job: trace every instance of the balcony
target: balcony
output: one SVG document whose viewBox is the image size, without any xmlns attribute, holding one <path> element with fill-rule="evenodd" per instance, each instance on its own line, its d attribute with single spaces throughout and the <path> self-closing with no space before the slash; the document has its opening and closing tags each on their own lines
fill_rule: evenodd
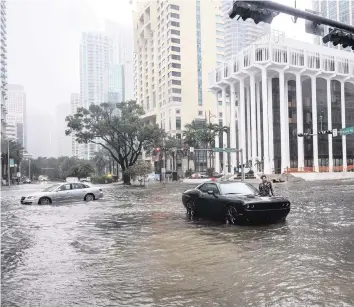
<svg viewBox="0 0 354 307">
<path fill-rule="evenodd" d="M 290 70 L 293 69 L 304 69 L 308 71 L 316 71 L 324 73 L 335 73 L 344 76 L 354 76 L 354 58 L 352 54 L 347 52 L 307 43 L 290 39 L 276 37 L 267 35 L 248 47 L 242 50 L 230 60 L 217 67 L 209 73 L 208 79 L 209 87 L 213 87 L 224 80 L 230 78 L 234 75 L 246 73 L 248 69 L 258 68 L 265 64 L 271 64 L 270 67 L 288 66 Z"/>
</svg>

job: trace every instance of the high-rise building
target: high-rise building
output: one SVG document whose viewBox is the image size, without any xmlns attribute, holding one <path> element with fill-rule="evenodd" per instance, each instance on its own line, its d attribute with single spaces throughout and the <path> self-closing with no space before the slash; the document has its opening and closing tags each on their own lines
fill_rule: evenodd
<svg viewBox="0 0 354 307">
<path fill-rule="evenodd" d="M 214 96 L 208 90 L 208 73 L 217 63 L 216 43 L 219 36 L 222 37 L 223 27 L 217 28 L 217 16 L 220 16 L 220 3 L 216 1 L 207 1 L 195 0 L 191 1 L 175 0 L 163 1 L 137 1 L 133 12 L 134 46 L 135 53 L 134 62 L 134 86 L 135 98 L 145 111 L 144 118 L 148 121 L 157 123 L 171 135 L 181 137 L 183 127 L 195 119 L 205 122 L 206 112 L 208 117 Z"/>
<path fill-rule="evenodd" d="M 6 16 L 6 0 L 1 0 L 0 5 L 0 38 L 1 42 L 0 47 L 0 73 L 1 77 L 0 79 L 1 85 L 0 83 L 1 93 L 1 137 L 5 136 L 6 130 L 6 110 L 7 88 L 7 32 L 6 27 L 7 29 Z"/>
<path fill-rule="evenodd" d="M 70 99 L 70 114 L 73 115 L 77 113 L 77 110 L 80 106 L 81 108 L 81 103 L 80 94 L 78 93 L 72 93 Z M 79 145 L 74 134 L 71 137 L 71 155 L 75 157 L 79 157 Z"/>
<path fill-rule="evenodd" d="M 100 104 L 104 102 L 107 97 L 108 89 L 109 55 L 110 45 L 111 45 L 109 37 L 103 33 L 83 33 L 80 49 L 80 93 L 82 106 L 87 108 L 92 104 Z M 90 159 L 98 148 L 95 144 L 81 144 L 79 147 L 79 158 L 86 159 Z"/>
<path fill-rule="evenodd" d="M 8 100 L 6 100 L 6 108 L 7 112 L 6 117 L 6 121 L 8 125 L 12 124 L 11 125 L 16 127 L 16 138 L 19 143 L 27 150 L 27 138 L 26 115 L 26 94 L 22 85 L 8 84 Z M 10 130 L 12 131 L 12 127 Z"/>
<path fill-rule="evenodd" d="M 320 1 L 316 0 L 312 2 L 312 7 L 314 11 L 319 12 L 321 16 L 334 20 L 350 25 L 354 25 L 354 0 L 322 0 Z M 331 43 L 324 44 L 320 36 L 316 36 L 314 39 L 316 44 L 328 46 L 334 48 L 343 49 L 341 45 L 335 46 Z M 325 34 L 328 34 L 329 27 L 325 25 Z M 350 48 L 346 48 L 343 50 L 349 51 L 353 50 Z"/>
<path fill-rule="evenodd" d="M 110 87 L 109 91 L 112 93 L 119 93 L 121 101 L 133 99 L 133 31 L 131 26 L 122 24 L 118 24 L 110 21 L 106 21 L 105 30 L 105 34 L 111 39 L 111 46 L 109 54 L 109 73 Z M 111 92 L 113 87 L 115 92 Z"/>
<path fill-rule="evenodd" d="M 56 152 L 56 157 L 67 156 L 71 156 L 72 152 L 71 147 L 71 140 L 72 140 L 71 136 L 65 136 L 65 132 L 67 128 L 66 117 L 71 114 L 71 107 L 69 103 L 62 103 L 57 106 L 55 116 L 55 133 L 53 136 L 52 144 L 54 145 Z"/>
<path fill-rule="evenodd" d="M 218 48 L 222 49 L 219 44 L 224 43 L 224 53 L 225 61 L 229 60 L 241 50 L 248 46 L 256 40 L 261 36 L 265 34 L 270 33 L 271 25 L 263 23 L 255 24 L 253 20 L 249 19 L 245 21 L 241 20 L 234 19 L 230 19 L 228 13 L 232 6 L 234 1 L 232 0 L 222 0 L 222 16 L 218 17 L 217 24 L 218 27 L 222 27 L 221 21 L 223 21 L 224 33 L 224 41 L 219 40 Z"/>
</svg>

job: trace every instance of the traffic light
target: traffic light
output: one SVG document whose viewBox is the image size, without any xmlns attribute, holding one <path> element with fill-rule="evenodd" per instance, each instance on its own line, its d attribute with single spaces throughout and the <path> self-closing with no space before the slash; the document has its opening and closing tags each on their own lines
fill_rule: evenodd
<svg viewBox="0 0 354 307">
<path fill-rule="evenodd" d="M 249 3 L 246 1 L 234 1 L 233 5 L 229 12 L 229 17 L 232 19 L 239 15 L 238 19 L 241 18 L 245 21 L 249 18 L 253 19 L 256 24 L 260 22 L 271 23 L 274 17 L 275 17 L 280 13 L 266 8 L 262 8 L 262 1 L 256 1 L 253 3 Z"/>
<path fill-rule="evenodd" d="M 329 33 L 322 38 L 323 42 L 323 43 L 327 44 L 328 42 L 332 42 L 333 45 L 336 46 L 339 44 L 344 48 L 351 47 L 353 51 L 354 49 L 354 34 L 352 34 L 343 30 L 334 29 L 330 28 Z"/>
<path fill-rule="evenodd" d="M 325 130 L 323 131 L 319 131 L 318 134 L 321 135 L 332 134 L 332 131 L 330 130 Z"/>
<path fill-rule="evenodd" d="M 300 133 L 299 132 L 298 137 L 303 137 L 312 135 L 309 133 Z"/>
</svg>

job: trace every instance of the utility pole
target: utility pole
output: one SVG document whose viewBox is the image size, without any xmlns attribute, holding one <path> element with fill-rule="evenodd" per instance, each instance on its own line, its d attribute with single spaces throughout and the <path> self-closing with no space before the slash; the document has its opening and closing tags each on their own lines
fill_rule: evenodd
<svg viewBox="0 0 354 307">
<path fill-rule="evenodd" d="M 7 164 L 8 168 L 8 184 L 10 187 L 11 183 L 10 168 L 10 141 L 8 138 L 8 150 L 7 154 L 8 162 Z"/>
</svg>

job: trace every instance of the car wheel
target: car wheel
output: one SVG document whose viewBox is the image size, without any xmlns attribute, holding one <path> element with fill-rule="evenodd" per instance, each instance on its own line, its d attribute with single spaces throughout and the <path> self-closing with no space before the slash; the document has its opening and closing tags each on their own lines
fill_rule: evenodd
<svg viewBox="0 0 354 307">
<path fill-rule="evenodd" d="M 47 197 L 43 197 L 39 200 L 38 204 L 42 205 L 46 205 L 51 204 L 51 199 Z"/>
<path fill-rule="evenodd" d="M 225 218 L 225 222 L 226 224 L 235 225 L 236 223 L 236 218 L 238 214 L 236 208 L 235 208 L 232 206 L 228 206 L 227 208 L 226 206 Z"/>
<path fill-rule="evenodd" d="M 187 211 L 187 216 L 191 217 L 189 218 L 194 218 L 196 216 L 195 211 L 195 203 L 191 200 L 189 200 L 186 205 Z"/>
<path fill-rule="evenodd" d="M 86 201 L 93 201 L 95 198 L 93 194 L 87 194 L 84 199 Z"/>
</svg>

